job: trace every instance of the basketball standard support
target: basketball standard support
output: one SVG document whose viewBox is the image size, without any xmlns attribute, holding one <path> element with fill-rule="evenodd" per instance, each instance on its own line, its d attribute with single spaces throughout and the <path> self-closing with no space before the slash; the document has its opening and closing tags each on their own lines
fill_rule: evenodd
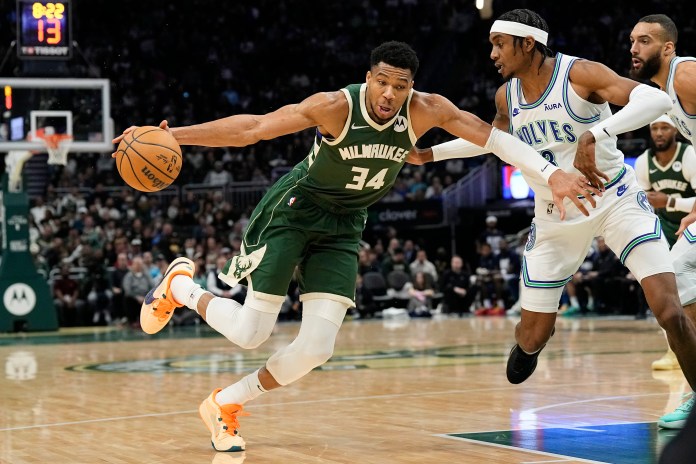
<svg viewBox="0 0 696 464">
<path fill-rule="evenodd" d="M 0 310 L 0 332 L 25 331 L 58 330 L 58 322 L 49 287 L 44 278 L 37 272 L 29 248 L 29 203 L 27 194 L 23 191 L 9 192 L 7 175 L 4 174 L 0 193 L 2 213 L 2 261 L 0 265 L 0 296 L 2 303 Z"/>
</svg>

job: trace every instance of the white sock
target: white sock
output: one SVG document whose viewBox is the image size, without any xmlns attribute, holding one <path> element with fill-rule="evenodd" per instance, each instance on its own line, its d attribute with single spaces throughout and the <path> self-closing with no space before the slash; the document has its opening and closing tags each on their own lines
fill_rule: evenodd
<svg viewBox="0 0 696 464">
<path fill-rule="evenodd" d="M 262 386 L 258 377 L 259 369 L 253 373 L 248 375 L 236 383 L 224 389 L 217 393 L 215 400 L 219 405 L 230 404 L 244 404 L 248 401 L 252 400 L 267 392 Z"/>
<path fill-rule="evenodd" d="M 570 299 L 571 306 L 577 307 L 581 306 L 579 304 L 579 302 L 576 296 L 571 296 Z"/>
<path fill-rule="evenodd" d="M 202 295 L 206 293 L 205 291 L 188 276 L 184 275 L 176 275 L 172 280 L 170 287 L 174 298 L 178 303 L 183 304 L 189 308 L 197 311 L 197 307 L 198 301 Z"/>
</svg>

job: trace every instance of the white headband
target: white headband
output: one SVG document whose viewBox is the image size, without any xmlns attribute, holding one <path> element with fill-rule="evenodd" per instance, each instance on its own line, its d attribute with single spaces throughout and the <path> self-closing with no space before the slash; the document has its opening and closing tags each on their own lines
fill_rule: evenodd
<svg viewBox="0 0 696 464">
<path fill-rule="evenodd" d="M 531 36 L 538 42 L 544 45 L 547 45 L 548 37 L 548 33 L 538 28 L 516 22 L 496 20 L 493 24 L 490 30 L 490 33 L 498 32 L 521 37 Z"/>
<path fill-rule="evenodd" d="M 655 120 L 650 123 L 651 126 L 656 123 L 665 123 L 670 125 L 675 128 L 676 128 L 676 126 L 672 119 L 666 115 L 662 115 Z"/>
</svg>

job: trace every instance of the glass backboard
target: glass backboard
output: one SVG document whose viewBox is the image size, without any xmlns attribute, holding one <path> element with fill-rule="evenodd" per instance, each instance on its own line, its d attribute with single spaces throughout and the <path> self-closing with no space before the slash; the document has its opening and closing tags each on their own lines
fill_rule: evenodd
<svg viewBox="0 0 696 464">
<path fill-rule="evenodd" d="M 34 136 L 37 129 L 51 126 L 56 133 L 73 135 L 70 152 L 109 152 L 113 150 L 113 124 L 110 114 L 110 94 L 109 79 L 48 78 L 10 78 L 0 77 L 0 87 L 3 91 L 4 100 L 0 104 L 2 111 L 0 115 L 0 152 L 8 152 L 12 150 L 25 150 L 46 151 L 43 142 Z"/>
</svg>

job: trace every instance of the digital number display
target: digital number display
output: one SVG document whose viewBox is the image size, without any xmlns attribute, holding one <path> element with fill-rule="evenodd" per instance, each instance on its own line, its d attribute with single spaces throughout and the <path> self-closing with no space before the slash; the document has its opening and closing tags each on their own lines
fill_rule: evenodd
<svg viewBox="0 0 696 464">
<path fill-rule="evenodd" d="M 29 0 L 17 0 L 18 35 L 17 46 L 17 53 L 20 58 L 45 59 L 69 59 L 72 55 L 72 48 L 70 12 L 70 1 L 52 2 Z"/>
</svg>

